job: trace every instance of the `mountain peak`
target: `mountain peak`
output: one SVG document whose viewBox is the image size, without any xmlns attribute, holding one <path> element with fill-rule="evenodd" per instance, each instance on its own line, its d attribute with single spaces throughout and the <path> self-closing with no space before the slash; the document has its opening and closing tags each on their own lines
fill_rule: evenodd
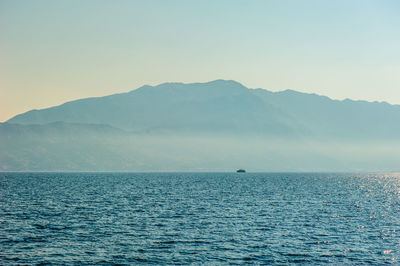
<svg viewBox="0 0 400 266">
<path fill-rule="evenodd" d="M 204 83 L 207 84 L 211 84 L 215 85 L 230 86 L 241 87 L 246 88 L 245 86 L 238 82 L 234 80 L 227 80 L 221 79 L 217 79 L 209 82 Z"/>
<path fill-rule="evenodd" d="M 217 88 L 222 87 L 227 88 L 225 87 L 234 88 L 247 88 L 239 82 L 232 80 L 217 79 L 212 81 L 204 82 L 187 83 L 179 82 L 170 82 L 162 83 L 153 87 L 191 87 L 215 87 Z"/>
<path fill-rule="evenodd" d="M 236 94 L 238 93 L 242 93 L 248 90 L 248 88 L 238 82 L 233 80 L 228 80 L 218 79 L 213 81 L 205 82 L 190 83 L 176 82 L 168 82 L 153 86 L 145 85 L 130 92 L 140 92 L 142 91 L 146 93 L 160 93 L 164 92 L 175 93 L 193 93 L 197 96 L 204 95 L 219 95 L 219 96 Z"/>
</svg>

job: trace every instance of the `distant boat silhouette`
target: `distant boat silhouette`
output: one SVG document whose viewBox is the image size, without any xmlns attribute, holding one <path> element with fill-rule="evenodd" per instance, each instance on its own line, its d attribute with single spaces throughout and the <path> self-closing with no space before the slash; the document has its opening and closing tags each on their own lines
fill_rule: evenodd
<svg viewBox="0 0 400 266">
<path fill-rule="evenodd" d="M 239 173 L 243 173 L 247 172 L 243 169 L 240 169 L 235 172 Z"/>
</svg>

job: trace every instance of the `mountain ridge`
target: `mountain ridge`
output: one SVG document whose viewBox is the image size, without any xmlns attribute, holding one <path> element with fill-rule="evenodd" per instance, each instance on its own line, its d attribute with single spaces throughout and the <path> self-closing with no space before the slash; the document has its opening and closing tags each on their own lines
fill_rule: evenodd
<svg viewBox="0 0 400 266">
<path fill-rule="evenodd" d="M 302 95 L 316 96 L 326 98 L 332 101 L 341 102 L 367 103 L 376 104 L 381 104 L 400 107 L 400 104 L 393 104 L 386 101 L 378 101 L 358 100 L 347 98 L 341 100 L 332 98 L 328 96 L 316 93 L 303 92 L 292 89 L 287 89 L 276 91 L 272 91 L 267 89 L 261 88 L 248 88 L 243 85 L 239 82 L 232 80 L 217 79 L 212 81 L 202 83 L 202 82 L 191 83 L 177 82 L 167 82 L 161 83 L 157 85 L 150 85 L 146 84 L 141 86 L 137 88 L 126 92 L 116 93 L 108 95 L 102 96 L 97 96 L 82 98 L 77 99 L 65 102 L 61 104 L 43 108 L 29 110 L 25 112 L 16 115 L 3 122 L 10 122 L 18 117 L 34 111 L 41 111 L 71 103 L 76 102 L 93 99 L 96 99 L 121 95 L 126 95 L 143 89 L 150 88 L 163 87 L 167 85 L 178 85 L 201 84 L 207 83 L 205 84 L 213 83 L 221 81 L 228 82 L 233 82 L 239 84 L 245 88 L 249 90 L 258 90 L 272 94 L 277 94 L 294 93 Z"/>
<path fill-rule="evenodd" d="M 125 93 L 112 94 L 107 96 L 86 98 L 68 102 L 60 105 L 39 110 L 33 110 L 15 116 L 7 121 L 8 123 L 31 124 L 45 124 L 58 121 L 62 121 L 70 123 L 84 123 L 105 124 L 128 131 L 144 132 L 199 133 L 209 134 L 213 133 L 230 134 L 283 135 L 314 138 L 326 136 L 340 138 L 399 138 L 395 132 L 400 131 L 400 105 L 394 105 L 384 102 L 375 102 L 348 100 L 335 100 L 325 96 L 312 93 L 306 93 L 290 90 L 275 92 L 263 89 L 250 89 L 233 80 L 215 80 L 210 82 L 200 83 L 183 83 L 175 82 L 163 83 L 156 86 L 145 85 Z M 372 128 L 371 124 L 377 125 Z"/>
</svg>

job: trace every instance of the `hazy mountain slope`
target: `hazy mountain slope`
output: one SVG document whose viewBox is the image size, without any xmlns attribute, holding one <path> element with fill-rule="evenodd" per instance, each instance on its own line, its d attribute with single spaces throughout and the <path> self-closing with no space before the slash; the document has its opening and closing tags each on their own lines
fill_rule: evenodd
<svg viewBox="0 0 400 266">
<path fill-rule="evenodd" d="M 44 124 L 59 121 L 74 123 L 85 123 L 108 124 L 114 127 L 132 131 L 149 133 L 220 134 L 240 135 L 245 134 L 268 136 L 285 135 L 294 137 L 325 138 L 355 138 L 380 139 L 385 138 L 400 139 L 400 106 L 392 105 L 385 103 L 373 103 L 347 100 L 343 101 L 332 100 L 327 97 L 293 91 L 289 90 L 275 93 L 260 89 L 249 89 L 234 81 L 217 80 L 212 82 L 187 84 L 179 83 L 167 83 L 156 86 L 145 86 L 127 93 L 112 95 L 104 97 L 83 99 L 66 103 L 62 105 L 41 110 L 34 110 L 16 116 L 7 122 L 25 124 Z"/>
<path fill-rule="evenodd" d="M 400 170 L 400 147 L 399 142 L 321 142 L 292 139 L 285 137 L 219 136 L 174 136 L 139 134 L 127 132 L 103 125 L 68 124 L 60 122 L 43 125 L 24 125 L 0 123 L 0 171 L 11 171 L 15 170 L 24 171 L 127 171 L 233 171 L 238 168 L 244 168 L 250 171 L 377 171 Z"/>
<path fill-rule="evenodd" d="M 120 130 L 104 125 L 68 124 L 60 122 L 44 125 L 21 125 L 4 123 L 0 123 L 0 169 L 5 170 L 48 170 L 79 169 L 84 166 L 93 169 L 97 168 L 105 170 L 110 166 L 110 159 L 114 160 L 119 159 L 122 164 L 125 160 L 119 156 L 118 147 L 114 145 L 127 133 Z"/>
<path fill-rule="evenodd" d="M 282 109 L 289 113 L 293 119 L 302 123 L 315 136 L 321 137 L 350 138 L 396 139 L 400 139 L 400 106 L 385 103 L 345 100 L 343 101 L 333 100 L 327 97 L 314 94 L 307 94 L 289 90 L 273 93 L 260 89 L 251 91 L 265 102 Z"/>
</svg>

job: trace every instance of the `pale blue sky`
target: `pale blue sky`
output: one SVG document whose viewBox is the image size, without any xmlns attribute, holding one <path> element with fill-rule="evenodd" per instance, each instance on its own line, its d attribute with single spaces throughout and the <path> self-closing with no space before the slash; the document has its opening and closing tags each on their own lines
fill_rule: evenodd
<svg viewBox="0 0 400 266">
<path fill-rule="evenodd" d="M 43 108 L 82 97 L 99 96 L 131 90 L 145 84 L 155 85 L 160 83 L 173 81 L 186 82 L 199 82 L 217 79 L 234 79 L 251 88 L 260 87 L 274 91 L 290 89 L 321 94 L 337 99 L 347 98 L 384 101 L 400 104 L 400 1 L 368 0 L 350 1 L 299 0 L 255 1 L 102 1 L 98 0 L 52 1 L 11 1 L 0 0 L 0 122 L 14 115 L 35 108 Z"/>
</svg>

